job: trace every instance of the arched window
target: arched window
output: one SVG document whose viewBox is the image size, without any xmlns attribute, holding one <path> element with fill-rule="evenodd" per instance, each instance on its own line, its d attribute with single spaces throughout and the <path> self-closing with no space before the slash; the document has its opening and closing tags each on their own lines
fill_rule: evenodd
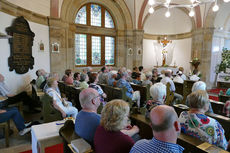
<svg viewBox="0 0 230 153">
<path fill-rule="evenodd" d="M 116 48 L 115 44 L 116 40 L 116 34 L 115 25 L 112 17 L 108 10 L 106 10 L 103 6 L 96 4 L 86 4 L 78 11 L 76 17 L 75 22 L 77 27 L 75 37 L 75 66 L 92 66 L 111 65 L 115 65 L 115 52 Z"/>
</svg>

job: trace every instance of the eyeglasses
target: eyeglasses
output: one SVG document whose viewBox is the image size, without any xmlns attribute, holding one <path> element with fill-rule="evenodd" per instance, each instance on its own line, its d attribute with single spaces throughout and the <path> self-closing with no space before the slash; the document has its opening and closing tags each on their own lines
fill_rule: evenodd
<svg viewBox="0 0 230 153">
<path fill-rule="evenodd" d="M 102 97 L 99 95 L 95 97 L 92 99 L 96 99 Z"/>
</svg>

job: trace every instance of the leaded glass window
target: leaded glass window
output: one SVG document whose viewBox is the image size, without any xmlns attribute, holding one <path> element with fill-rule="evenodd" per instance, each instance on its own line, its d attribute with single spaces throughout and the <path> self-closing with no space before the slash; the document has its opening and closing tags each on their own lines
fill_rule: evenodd
<svg viewBox="0 0 230 153">
<path fill-rule="evenodd" d="M 115 25 L 112 17 L 108 10 L 104 7 L 98 4 L 94 4 L 88 3 L 82 7 L 77 13 L 75 20 L 76 25 L 75 44 L 75 65 L 80 67 L 81 66 L 94 66 L 111 65 L 115 65 L 115 53 L 116 49 L 115 44 L 116 40 L 115 29 Z M 103 33 L 97 31 L 106 31 Z M 88 31 L 93 31 L 91 32 Z"/>
<path fill-rule="evenodd" d="M 92 36 L 92 46 L 91 44 L 92 48 L 91 46 L 92 50 L 92 65 L 100 65 L 101 63 L 101 37 L 97 36 Z"/>
<path fill-rule="evenodd" d="M 86 6 L 82 7 L 78 12 L 75 20 L 75 23 L 80 24 L 86 24 L 87 22 L 86 23 L 87 19 L 87 18 L 86 14 L 87 16 L 86 11 Z"/>
<path fill-rule="evenodd" d="M 105 37 L 105 64 L 108 65 L 114 65 L 114 57 L 115 45 L 115 41 L 114 37 Z"/>
<path fill-rule="evenodd" d="M 101 26 L 101 7 L 99 5 L 91 4 L 91 25 L 94 26 Z"/>
<path fill-rule="evenodd" d="M 113 20 L 111 16 L 108 11 L 105 11 L 105 27 L 108 28 L 114 28 L 114 25 Z"/>
<path fill-rule="evenodd" d="M 75 61 L 76 65 L 87 65 L 87 35 L 83 34 L 75 34 Z"/>
</svg>

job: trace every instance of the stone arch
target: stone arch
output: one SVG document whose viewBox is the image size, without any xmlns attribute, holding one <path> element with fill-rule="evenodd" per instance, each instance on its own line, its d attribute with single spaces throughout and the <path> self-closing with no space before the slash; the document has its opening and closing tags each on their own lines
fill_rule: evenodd
<svg viewBox="0 0 230 153">
<path fill-rule="evenodd" d="M 115 23 L 117 27 L 116 28 L 120 30 L 132 30 L 133 28 L 133 24 L 130 12 L 125 3 L 123 0 L 119 0 L 113 1 L 115 0 L 90 0 L 86 1 L 84 0 L 75 0 L 69 1 L 71 0 L 64 0 L 62 4 L 61 10 L 61 14 L 60 16 L 61 20 L 65 21 L 72 24 L 75 19 L 76 14 L 80 8 L 82 6 L 88 3 L 97 3 L 102 5 L 107 9 L 108 9 L 113 17 Z"/>
</svg>

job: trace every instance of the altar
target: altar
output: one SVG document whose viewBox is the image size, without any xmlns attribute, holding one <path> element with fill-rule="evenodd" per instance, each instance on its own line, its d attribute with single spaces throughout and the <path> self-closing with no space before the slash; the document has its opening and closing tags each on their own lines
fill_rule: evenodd
<svg viewBox="0 0 230 153">
<path fill-rule="evenodd" d="M 217 80 L 217 87 L 230 88 L 230 74 L 226 73 L 218 73 Z"/>
<path fill-rule="evenodd" d="M 161 75 L 161 71 L 164 70 L 168 70 L 169 69 L 173 71 L 173 75 L 176 75 L 176 73 L 179 69 L 176 67 L 155 67 L 157 70 L 159 75 L 160 73 Z"/>
</svg>

